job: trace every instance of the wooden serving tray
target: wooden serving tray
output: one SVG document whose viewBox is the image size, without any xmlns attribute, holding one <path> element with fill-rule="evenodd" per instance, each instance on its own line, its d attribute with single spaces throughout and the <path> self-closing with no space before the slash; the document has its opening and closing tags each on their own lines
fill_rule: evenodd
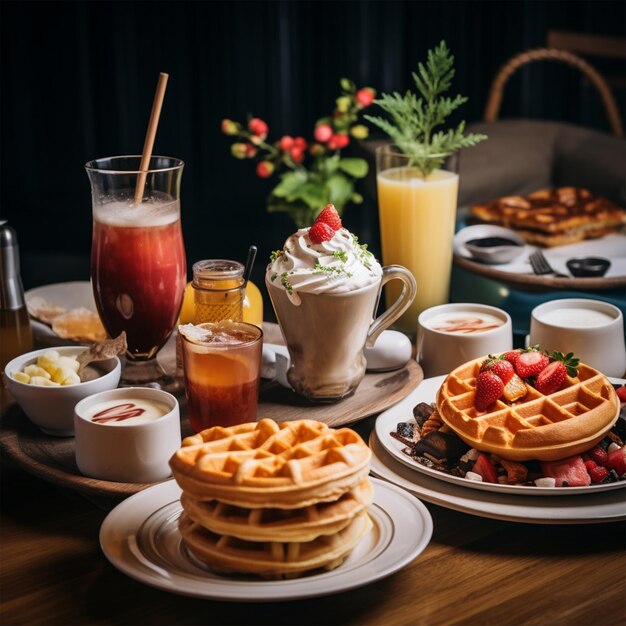
<svg viewBox="0 0 626 626">
<path fill-rule="evenodd" d="M 75 441 L 73 437 L 59 438 L 44 433 L 31 423 L 18 405 L 12 402 L 7 404 L 0 419 L 0 451 L 4 457 L 14 462 L 26 471 L 51 483 L 77 491 L 89 497 L 106 501 L 122 499 L 152 485 L 141 483 L 120 483 L 89 478 L 80 474 L 75 462 Z M 267 417 L 279 422 L 296 419 L 315 419 L 336 427 L 352 424 L 372 415 L 382 412 L 408 395 L 423 379 L 422 369 L 416 361 L 410 360 L 402 369 L 383 373 L 367 373 L 355 394 L 336 403 L 314 404 L 300 397 L 290 390 L 273 381 L 263 380 L 261 384 L 257 419 Z M 191 433 L 186 414 L 186 400 L 179 396 L 183 437 Z M 273 327 L 266 329 L 274 343 L 278 343 Z"/>
<path fill-rule="evenodd" d="M 525 274 L 503 271 L 496 266 L 486 264 L 455 254 L 453 258 L 457 266 L 470 272 L 476 274 L 499 281 L 514 288 L 522 290 L 534 289 L 539 290 L 572 289 L 595 291 L 615 289 L 626 285 L 626 276 L 596 277 L 559 277 L 552 275 L 545 275 Z"/>
</svg>

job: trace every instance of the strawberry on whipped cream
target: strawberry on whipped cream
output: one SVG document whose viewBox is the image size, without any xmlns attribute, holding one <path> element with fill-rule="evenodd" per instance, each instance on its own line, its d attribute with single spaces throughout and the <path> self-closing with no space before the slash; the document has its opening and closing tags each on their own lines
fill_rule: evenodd
<svg viewBox="0 0 626 626">
<path fill-rule="evenodd" d="M 315 294 L 324 293 L 343 293 L 357 290 L 377 282 L 381 279 L 382 269 L 380 264 L 366 246 L 358 243 L 358 238 L 342 226 L 329 235 L 329 239 L 318 241 L 314 227 L 300 229 L 287 239 L 283 249 L 273 253 L 271 261 L 267 268 L 266 277 L 272 284 L 283 287 L 294 305 L 298 306 L 300 302 L 299 292 Z"/>
</svg>

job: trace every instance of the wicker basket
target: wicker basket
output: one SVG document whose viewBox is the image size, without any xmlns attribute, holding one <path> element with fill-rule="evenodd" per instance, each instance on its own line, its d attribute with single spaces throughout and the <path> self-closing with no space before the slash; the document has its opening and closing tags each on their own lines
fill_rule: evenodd
<svg viewBox="0 0 626 626">
<path fill-rule="evenodd" d="M 491 122 L 497 120 L 502 100 L 505 84 L 514 72 L 524 65 L 532 62 L 545 60 L 563 62 L 580 70 L 596 88 L 603 102 L 607 116 L 614 135 L 620 138 L 624 136 L 623 128 L 618 107 L 607 83 L 597 71 L 583 59 L 574 54 L 563 50 L 544 48 L 531 50 L 518 54 L 505 63 L 499 71 L 492 83 L 485 110 L 484 117 L 485 121 Z"/>
</svg>

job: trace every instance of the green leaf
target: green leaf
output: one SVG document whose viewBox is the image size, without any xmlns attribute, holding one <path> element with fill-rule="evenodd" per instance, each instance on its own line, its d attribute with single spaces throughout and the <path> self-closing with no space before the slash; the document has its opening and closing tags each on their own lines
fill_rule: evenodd
<svg viewBox="0 0 626 626">
<path fill-rule="evenodd" d="M 320 185 L 312 182 L 308 182 L 298 188 L 296 194 L 295 194 L 287 199 L 301 199 L 310 209 L 319 210 L 327 203 L 325 191 Z"/>
<path fill-rule="evenodd" d="M 303 228 L 311 225 L 315 219 L 316 211 L 312 211 L 309 207 L 300 202 L 295 203 L 291 202 L 286 202 L 283 200 L 270 195 L 267 205 L 267 211 L 271 213 L 276 212 L 282 212 L 286 213 L 291 217 L 298 228 Z"/>
<path fill-rule="evenodd" d="M 356 204 L 360 204 L 362 203 L 364 199 L 362 195 L 358 193 L 355 192 L 351 195 L 350 200 Z"/>
<path fill-rule="evenodd" d="M 337 154 L 324 160 L 322 168 L 324 172 L 328 175 L 332 174 L 336 171 L 340 164 L 340 158 Z"/>
<path fill-rule="evenodd" d="M 437 130 L 456 109 L 467 101 L 466 97 L 458 95 L 453 98 L 442 96 L 451 86 L 454 75 L 454 58 L 443 40 L 436 48 L 428 51 L 426 64 L 419 63 L 417 72 L 412 74 L 419 96 L 409 90 L 402 96 L 397 92 L 383 95 L 374 102 L 388 115 L 389 120 L 378 116 L 365 115 L 364 117 L 389 135 L 396 147 L 405 154 L 415 157 L 412 162 L 420 171 L 423 177 L 427 177 L 431 172 L 442 165 L 446 157 L 460 149 L 473 146 L 487 138 L 483 135 L 473 134 L 464 135 L 465 123 L 461 122 L 456 128 L 445 131 Z"/>
<path fill-rule="evenodd" d="M 354 186 L 352 182 L 344 175 L 340 173 L 337 173 L 327 179 L 325 185 L 328 196 L 328 201 L 338 206 L 343 206 L 350 198 L 353 192 Z"/>
<path fill-rule="evenodd" d="M 356 90 L 356 86 L 354 82 L 347 78 L 342 78 L 340 81 L 340 85 L 343 90 L 347 92 L 353 92 Z"/>
<path fill-rule="evenodd" d="M 296 190 L 306 182 L 307 178 L 306 172 L 298 171 L 289 172 L 283 175 L 279 184 L 272 190 L 272 195 L 281 198 L 292 196 Z"/>
<path fill-rule="evenodd" d="M 362 178 L 366 176 L 369 168 L 366 160 L 358 158 L 345 158 L 340 160 L 338 165 L 340 169 L 355 178 Z"/>
</svg>

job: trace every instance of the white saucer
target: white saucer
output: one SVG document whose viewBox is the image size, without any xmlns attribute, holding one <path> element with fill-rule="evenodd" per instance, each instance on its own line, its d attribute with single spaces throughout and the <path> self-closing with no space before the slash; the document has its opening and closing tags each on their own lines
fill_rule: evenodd
<svg viewBox="0 0 626 626">
<path fill-rule="evenodd" d="M 255 580 L 222 576 L 213 573 L 188 556 L 177 528 L 178 518 L 182 509 L 179 502 L 181 490 L 173 479 L 137 493 L 121 503 L 105 518 L 100 531 L 100 544 L 106 556 L 115 567 L 132 578 L 154 587 L 177 594 L 226 601 L 251 602 L 283 601 L 328 595 L 356 588 L 374 582 L 392 574 L 411 562 L 427 547 L 432 534 L 432 519 L 427 509 L 421 502 L 405 491 L 382 481 L 372 479 L 375 495 L 369 511 L 374 527 L 361 541 L 342 565 L 331 571 L 288 580 L 276 581 Z"/>
<path fill-rule="evenodd" d="M 473 481 L 461 477 L 455 476 L 424 466 L 402 451 L 407 446 L 393 437 L 389 434 L 396 429 L 398 422 L 410 422 L 414 421 L 412 410 L 414 406 L 421 402 L 431 403 L 435 401 L 437 391 L 445 378 L 445 375 L 437 377 L 426 379 L 408 396 L 400 402 L 380 414 L 375 423 L 375 431 L 379 442 L 388 454 L 414 471 L 434 479 L 454 484 L 464 489 L 468 489 L 529 496 L 567 496 L 592 494 L 604 491 L 622 490 L 626 488 L 626 481 L 592 485 L 584 487 L 565 487 L 545 488 L 533 486 L 522 486 Z M 625 382 L 620 379 L 610 378 L 611 382 Z"/>
<path fill-rule="evenodd" d="M 58 283 L 36 287 L 25 292 L 25 298 L 27 305 L 29 300 L 35 297 L 40 297 L 50 302 L 68 309 L 83 307 L 95 312 L 96 306 L 90 281 L 75 281 L 71 282 Z M 31 318 L 31 326 L 35 340 L 44 345 L 77 345 L 76 341 L 61 338 L 52 330 L 50 326 L 39 321 Z"/>
<path fill-rule="evenodd" d="M 506 493 L 497 493 L 467 489 L 419 473 L 398 462 L 386 452 L 373 431 L 370 437 L 369 444 L 372 451 L 371 470 L 373 474 L 405 489 L 419 498 L 446 508 L 472 515 L 494 519 L 525 523 L 548 524 L 580 524 L 613 522 L 626 520 L 626 501 L 622 491 L 605 491 L 589 495 L 580 495 L 576 498 L 519 496 Z"/>
</svg>

